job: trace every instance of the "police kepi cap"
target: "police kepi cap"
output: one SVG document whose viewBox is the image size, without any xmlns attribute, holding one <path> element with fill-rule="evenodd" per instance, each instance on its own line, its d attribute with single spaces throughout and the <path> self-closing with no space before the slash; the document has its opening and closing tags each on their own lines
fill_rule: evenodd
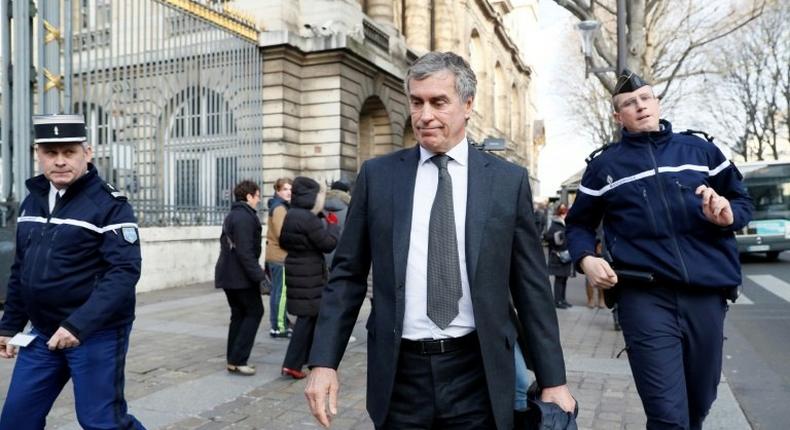
<svg viewBox="0 0 790 430">
<path fill-rule="evenodd" d="M 37 115 L 33 116 L 34 139 L 34 144 L 80 143 L 87 141 L 87 137 L 84 117 L 82 115 L 66 114 L 51 114 L 49 115 Z"/>
<path fill-rule="evenodd" d="M 616 95 L 624 93 L 632 92 L 643 86 L 648 85 L 640 76 L 628 69 L 623 69 L 622 73 L 618 76 L 613 95 Z"/>
</svg>

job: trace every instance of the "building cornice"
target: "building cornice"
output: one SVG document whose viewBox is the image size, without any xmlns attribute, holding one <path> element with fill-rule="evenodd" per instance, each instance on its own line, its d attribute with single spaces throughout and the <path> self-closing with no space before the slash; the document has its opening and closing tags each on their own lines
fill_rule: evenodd
<svg viewBox="0 0 790 430">
<path fill-rule="evenodd" d="M 476 2 L 484 13 L 485 17 L 494 23 L 494 31 L 505 48 L 509 50 L 513 63 L 518 70 L 524 73 L 528 76 L 532 76 L 532 71 L 531 67 L 524 63 L 519 54 L 519 51 L 517 46 L 510 36 L 508 35 L 501 18 L 489 0 L 476 0 Z"/>
</svg>

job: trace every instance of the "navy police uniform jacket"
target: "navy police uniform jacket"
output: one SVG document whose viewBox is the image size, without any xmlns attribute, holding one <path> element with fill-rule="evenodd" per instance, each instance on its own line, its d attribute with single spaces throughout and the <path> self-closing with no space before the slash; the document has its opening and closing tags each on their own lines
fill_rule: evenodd
<svg viewBox="0 0 790 430">
<path fill-rule="evenodd" d="M 673 133 L 670 122 L 661 119 L 661 131 L 633 133 L 623 130 L 622 140 L 604 151 L 590 162 L 585 171 L 576 198 L 566 220 L 569 248 L 576 266 L 584 256 L 595 255 L 595 232 L 602 218 L 606 244 L 615 268 L 650 272 L 660 281 L 703 288 L 731 288 L 741 284 L 741 276 L 734 231 L 744 228 L 751 219 L 752 203 L 742 184 L 740 173 L 715 145 L 693 135 Z M 700 196 L 695 194 L 696 187 L 704 184 L 729 200 L 734 217 L 733 225 L 720 227 L 708 221 L 703 214 Z"/>
<path fill-rule="evenodd" d="M 42 175 L 29 179 L 26 184 L 30 193 L 21 205 L 17 228 L 15 261 L 12 267 L 5 310 L 0 326 L 0 335 L 9 336 L 22 331 L 28 320 L 41 332 L 50 337 L 61 325 L 82 341 L 96 331 L 118 327 L 131 323 L 134 318 L 135 286 L 140 276 L 141 258 L 136 220 L 131 207 L 123 196 L 99 177 L 94 166 L 89 163 L 88 171 L 68 188 L 51 213 L 48 207 L 49 181 Z"/>
</svg>

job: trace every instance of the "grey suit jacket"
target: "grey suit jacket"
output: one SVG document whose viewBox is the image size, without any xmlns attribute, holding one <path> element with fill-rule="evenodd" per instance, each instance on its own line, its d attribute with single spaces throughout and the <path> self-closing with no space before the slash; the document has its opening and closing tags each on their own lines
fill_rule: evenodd
<svg viewBox="0 0 790 430">
<path fill-rule="evenodd" d="M 492 406 L 498 429 L 512 429 L 514 391 L 505 387 L 514 387 L 514 347 L 517 333 L 507 313 L 511 296 L 526 334 L 526 343 L 538 382 L 543 388 L 565 384 L 565 371 L 556 315 L 540 240 L 536 231 L 528 173 L 525 169 L 470 147 L 469 153 L 466 228 L 466 248 L 467 268 L 474 314 Z M 328 285 L 324 291 L 309 362 L 310 366 L 338 367 L 365 296 L 369 269 L 373 266 L 373 306 L 367 323 L 368 337 L 368 364 L 367 407 L 373 421 L 379 427 L 387 417 L 396 372 L 404 315 L 404 291 L 413 199 L 420 148 L 415 147 L 364 162 L 357 180 L 345 228 L 337 249 Z"/>
</svg>

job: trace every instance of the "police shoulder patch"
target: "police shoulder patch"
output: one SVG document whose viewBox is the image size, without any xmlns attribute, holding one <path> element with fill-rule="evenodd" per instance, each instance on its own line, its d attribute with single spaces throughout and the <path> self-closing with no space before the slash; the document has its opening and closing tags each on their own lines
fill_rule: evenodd
<svg viewBox="0 0 790 430">
<path fill-rule="evenodd" d="M 112 197 L 116 199 L 125 201 L 127 198 L 123 193 L 118 190 L 115 186 L 108 182 L 103 183 L 103 189 L 109 193 Z"/>
<path fill-rule="evenodd" d="M 139 237 L 138 235 L 137 228 L 133 227 L 122 227 L 121 229 L 124 240 L 131 244 L 136 243 Z"/>
</svg>

